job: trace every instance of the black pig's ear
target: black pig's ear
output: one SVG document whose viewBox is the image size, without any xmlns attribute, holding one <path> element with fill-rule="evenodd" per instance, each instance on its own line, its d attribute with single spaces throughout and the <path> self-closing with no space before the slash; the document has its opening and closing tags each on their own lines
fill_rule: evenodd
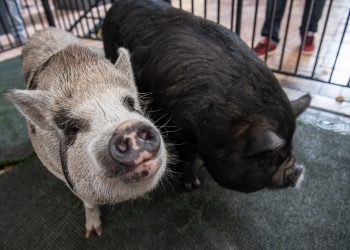
<svg viewBox="0 0 350 250">
<path fill-rule="evenodd" d="M 25 117 L 34 124 L 45 130 L 50 130 L 50 127 L 48 119 L 48 105 L 50 100 L 49 95 L 47 91 L 37 90 L 9 90 L 5 92 L 5 97 L 10 100 Z"/>
<path fill-rule="evenodd" d="M 285 142 L 285 140 L 283 139 L 273 131 L 269 129 L 258 131 L 262 129 L 253 129 L 253 130 L 248 137 L 248 145 L 245 151 L 244 157 L 248 157 L 254 155 L 255 155 L 266 152 L 276 152 L 284 146 Z"/>
<path fill-rule="evenodd" d="M 116 68 L 125 74 L 129 78 L 133 78 L 133 72 L 130 57 L 130 55 L 127 49 L 123 48 L 119 48 L 118 52 L 119 54 L 118 58 L 115 64 Z"/>
<path fill-rule="evenodd" d="M 297 117 L 310 105 L 311 100 L 311 96 L 308 94 L 305 95 L 301 97 L 296 100 L 290 102 L 293 110 L 294 116 Z"/>
</svg>

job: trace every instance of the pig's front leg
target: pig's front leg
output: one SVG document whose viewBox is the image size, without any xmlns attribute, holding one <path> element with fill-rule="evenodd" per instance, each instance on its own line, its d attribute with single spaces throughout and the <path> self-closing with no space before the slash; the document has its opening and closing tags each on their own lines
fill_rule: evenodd
<svg viewBox="0 0 350 250">
<path fill-rule="evenodd" d="M 195 187 L 197 187 L 201 186 L 201 183 L 198 177 L 195 168 L 196 170 L 193 159 L 192 161 L 188 162 L 185 162 L 184 172 L 183 179 L 183 183 L 185 187 L 188 191 L 192 191 Z"/>
<path fill-rule="evenodd" d="M 195 160 L 197 155 L 195 143 L 190 141 L 184 144 L 178 145 L 176 149 L 179 155 L 180 163 L 180 169 L 183 169 L 183 174 L 182 181 L 184 186 L 188 191 L 192 191 L 195 188 L 201 186 L 201 183 L 197 176 L 197 173 L 195 165 Z M 191 133 L 187 132 L 187 133 L 179 135 L 180 137 L 180 141 L 184 141 L 189 140 L 185 138 L 192 138 L 195 136 Z"/>
<path fill-rule="evenodd" d="M 86 232 L 85 237 L 88 238 L 89 238 L 92 233 L 95 232 L 99 236 L 101 236 L 102 232 L 102 225 L 100 217 L 100 210 L 98 206 L 85 202 L 84 203 L 85 212 L 86 220 Z"/>
</svg>

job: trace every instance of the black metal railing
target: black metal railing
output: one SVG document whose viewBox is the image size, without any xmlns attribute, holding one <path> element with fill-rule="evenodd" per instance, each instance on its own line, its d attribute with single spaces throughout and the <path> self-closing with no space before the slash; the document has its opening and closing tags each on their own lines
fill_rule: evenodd
<svg viewBox="0 0 350 250">
<path fill-rule="evenodd" d="M 248 0 L 172 0 L 172 5 L 223 25 L 235 32 L 253 49 L 261 38 L 259 32 L 262 28 L 265 19 L 271 21 L 265 25 L 268 29 L 266 49 L 274 42 L 274 26 L 281 15 L 280 8 L 282 1 L 287 13 L 278 26 L 281 40 L 272 57 L 268 49 L 260 56 L 274 72 L 346 87 L 350 87 L 350 61 L 345 58 L 350 56 L 350 36 L 349 25 L 350 1 L 332 0 Z M 22 45 L 26 39 L 39 30 L 48 26 L 55 26 L 70 31 L 79 37 L 94 39 L 101 39 L 100 28 L 106 13 L 114 0 L 0 0 L 0 52 Z M 309 27 L 314 24 L 314 9 L 319 9 L 320 2 L 322 4 L 320 20 L 318 22 L 318 31 L 315 35 L 315 49 L 312 55 L 304 56 L 303 48 L 307 41 Z M 303 22 L 304 31 L 301 37 L 296 30 L 296 23 L 301 23 L 301 15 L 304 11 Z M 270 4 L 270 17 L 266 17 L 266 1 Z M 309 6 L 303 8 L 304 3 Z"/>
</svg>

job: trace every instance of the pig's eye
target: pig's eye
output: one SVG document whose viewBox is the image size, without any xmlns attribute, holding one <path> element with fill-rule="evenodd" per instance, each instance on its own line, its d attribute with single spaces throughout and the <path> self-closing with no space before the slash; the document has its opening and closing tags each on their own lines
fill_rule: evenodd
<svg viewBox="0 0 350 250">
<path fill-rule="evenodd" d="M 135 100 L 130 96 L 126 96 L 124 99 L 123 103 L 126 108 L 130 111 L 135 111 Z"/>
<path fill-rule="evenodd" d="M 283 156 L 280 154 L 275 154 L 275 158 L 274 161 L 276 164 L 280 164 L 283 160 Z"/>
<path fill-rule="evenodd" d="M 68 125 L 65 132 L 66 132 L 66 135 L 73 136 L 71 135 L 76 135 L 79 131 L 79 126 L 77 124 L 73 123 L 72 123 Z"/>
</svg>

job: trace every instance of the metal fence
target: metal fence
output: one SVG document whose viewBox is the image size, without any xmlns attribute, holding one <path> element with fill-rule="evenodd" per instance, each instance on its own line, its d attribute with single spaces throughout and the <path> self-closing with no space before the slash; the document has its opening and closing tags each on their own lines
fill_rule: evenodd
<svg viewBox="0 0 350 250">
<path fill-rule="evenodd" d="M 218 0 L 172 0 L 172 5 L 223 25 L 238 34 L 253 49 L 262 38 L 261 31 L 265 29 L 265 35 L 268 39 L 268 48 L 276 37 L 276 26 L 280 40 L 273 56 L 268 51 L 261 57 L 274 72 L 342 86 L 350 87 L 350 33 L 349 29 L 350 1 L 343 0 Z M 0 0 L 0 53 L 21 45 L 35 32 L 47 26 L 55 26 L 70 31 L 79 37 L 93 39 L 101 39 L 100 28 L 106 13 L 114 0 Z M 315 23 L 313 15 L 320 4 L 322 5 L 318 22 L 318 28 L 315 34 L 316 47 L 312 55 L 304 56 L 302 48 L 306 41 L 307 32 L 303 32 L 303 36 L 298 32 L 299 26 L 303 26 L 306 31 Z M 281 3 L 284 8 L 285 15 L 281 14 Z"/>
</svg>

